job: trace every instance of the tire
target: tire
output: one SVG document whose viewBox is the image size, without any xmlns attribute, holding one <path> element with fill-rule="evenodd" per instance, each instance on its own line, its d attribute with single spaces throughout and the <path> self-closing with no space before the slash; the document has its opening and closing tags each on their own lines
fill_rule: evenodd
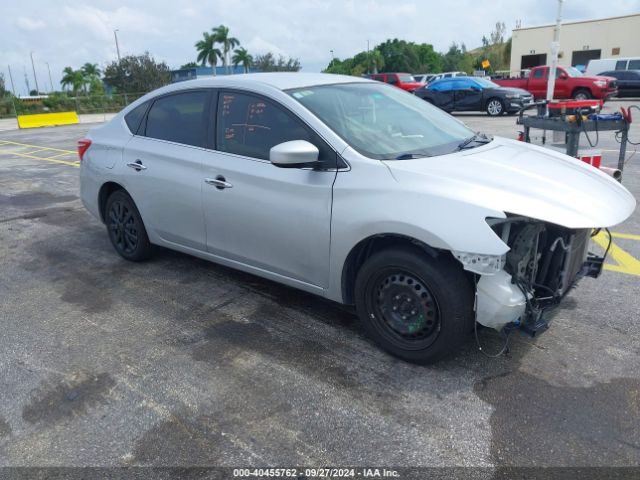
<svg viewBox="0 0 640 480">
<path fill-rule="evenodd" d="M 591 92 L 589 90 L 585 89 L 579 89 L 574 92 L 573 99 L 578 100 L 587 100 L 592 98 Z"/>
<path fill-rule="evenodd" d="M 153 247 L 149 241 L 148 236 L 143 221 L 135 204 L 131 197 L 123 190 L 117 190 L 110 195 L 106 203 L 104 216 L 109 238 L 116 252 L 124 258 L 130 261 L 142 261 L 150 258 L 153 253 Z"/>
<path fill-rule="evenodd" d="M 406 248 L 392 248 L 374 254 L 366 261 L 357 274 L 355 286 L 356 308 L 364 330 L 382 349 L 408 362 L 423 364 L 431 363 L 454 351 L 467 337 L 473 326 L 473 290 L 460 265 L 451 258 L 444 257 L 433 259 L 421 250 Z"/>
<path fill-rule="evenodd" d="M 499 116 L 505 114 L 505 107 L 503 101 L 495 97 L 488 100 L 486 106 L 486 111 L 489 116 Z"/>
</svg>

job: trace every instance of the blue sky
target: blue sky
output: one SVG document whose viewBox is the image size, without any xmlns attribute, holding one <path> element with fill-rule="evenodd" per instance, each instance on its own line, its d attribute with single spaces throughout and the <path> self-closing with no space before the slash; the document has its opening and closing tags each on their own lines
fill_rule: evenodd
<svg viewBox="0 0 640 480">
<path fill-rule="evenodd" d="M 196 58 L 194 43 L 201 37 L 202 32 L 224 23 L 252 54 L 270 51 L 300 58 L 304 71 L 319 71 L 327 65 L 333 49 L 335 57 L 345 58 L 367 48 L 367 39 L 372 46 L 388 38 L 431 43 L 440 51 L 446 50 L 452 42 L 465 43 L 468 48 L 479 47 L 483 35 L 488 35 L 497 21 L 504 21 L 509 32 L 519 19 L 524 27 L 550 23 L 555 20 L 556 0 L 458 0 L 436 1 L 382 0 L 259 0 L 228 1 L 100 0 L 85 2 L 58 0 L 24 0 L 20 2 L 4 1 L 0 9 L 0 69 L 9 85 L 7 65 L 11 67 L 17 92 L 25 93 L 25 70 L 32 89 L 34 85 L 30 56 L 32 51 L 40 90 L 50 89 L 46 61 L 50 66 L 54 88 L 58 88 L 62 69 L 67 65 L 77 68 L 87 61 L 103 66 L 116 58 L 113 30 L 118 29 L 121 54 L 137 54 L 147 50 L 157 59 L 166 61 L 173 69 Z M 563 18 L 568 21 L 640 13 L 640 0 L 565 0 Z"/>
</svg>

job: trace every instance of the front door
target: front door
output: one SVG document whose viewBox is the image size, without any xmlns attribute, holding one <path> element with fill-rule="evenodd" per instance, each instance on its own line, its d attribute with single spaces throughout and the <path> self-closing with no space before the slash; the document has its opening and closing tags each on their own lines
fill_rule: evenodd
<svg viewBox="0 0 640 480">
<path fill-rule="evenodd" d="M 206 227 L 207 247 L 210 253 L 258 270 L 278 275 L 317 287 L 328 286 L 332 195 L 332 188 L 336 175 L 336 153 L 292 113 L 275 102 L 253 94 L 230 90 L 218 92 L 215 134 L 215 149 L 209 152 L 204 161 L 202 194 Z M 269 162 L 270 147 L 289 140 L 308 140 L 320 149 L 320 159 L 326 161 L 326 168 L 314 170 L 307 168 L 279 168 Z"/>
<path fill-rule="evenodd" d="M 205 89 L 175 93 L 160 97 L 154 101 L 137 135 L 133 136 L 124 149 L 124 159 L 122 171 L 124 185 L 136 204 L 152 241 L 160 240 L 201 250 L 206 250 L 201 197 L 203 166 L 206 126 L 208 120 L 210 92 Z"/>
</svg>

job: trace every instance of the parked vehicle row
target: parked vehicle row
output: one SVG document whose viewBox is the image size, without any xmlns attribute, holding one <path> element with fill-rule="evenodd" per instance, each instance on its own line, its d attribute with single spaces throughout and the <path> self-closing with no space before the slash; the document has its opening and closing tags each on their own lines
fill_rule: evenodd
<svg viewBox="0 0 640 480">
<path fill-rule="evenodd" d="M 156 244 L 235 268 L 356 307 L 364 330 L 385 350 L 410 362 L 431 362 L 455 350 L 478 323 L 497 330 L 517 325 L 532 334 L 545 330 L 545 311 L 558 304 L 581 277 L 598 273 L 604 259 L 588 256 L 590 231 L 624 221 L 635 209 L 635 199 L 620 183 L 583 162 L 535 145 L 474 133 L 461 122 L 414 95 L 368 79 L 325 74 L 265 73 L 186 81 L 167 86 L 142 97 L 79 142 L 81 198 L 86 208 L 102 222 L 116 252 L 129 261 L 149 259 Z"/>
</svg>

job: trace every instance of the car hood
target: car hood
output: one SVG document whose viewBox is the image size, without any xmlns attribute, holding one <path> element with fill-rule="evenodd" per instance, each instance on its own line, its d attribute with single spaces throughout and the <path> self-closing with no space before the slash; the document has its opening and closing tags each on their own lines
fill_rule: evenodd
<svg viewBox="0 0 640 480">
<path fill-rule="evenodd" d="M 629 191 L 611 177 L 583 162 L 555 151 L 521 142 L 496 137 L 490 144 L 447 155 L 417 159 L 385 161 L 395 179 L 405 188 L 426 191 L 431 194 L 484 207 L 489 210 L 526 216 L 571 228 L 594 228 L 611 226 L 626 220 L 635 209 L 636 201 Z"/>
</svg>

